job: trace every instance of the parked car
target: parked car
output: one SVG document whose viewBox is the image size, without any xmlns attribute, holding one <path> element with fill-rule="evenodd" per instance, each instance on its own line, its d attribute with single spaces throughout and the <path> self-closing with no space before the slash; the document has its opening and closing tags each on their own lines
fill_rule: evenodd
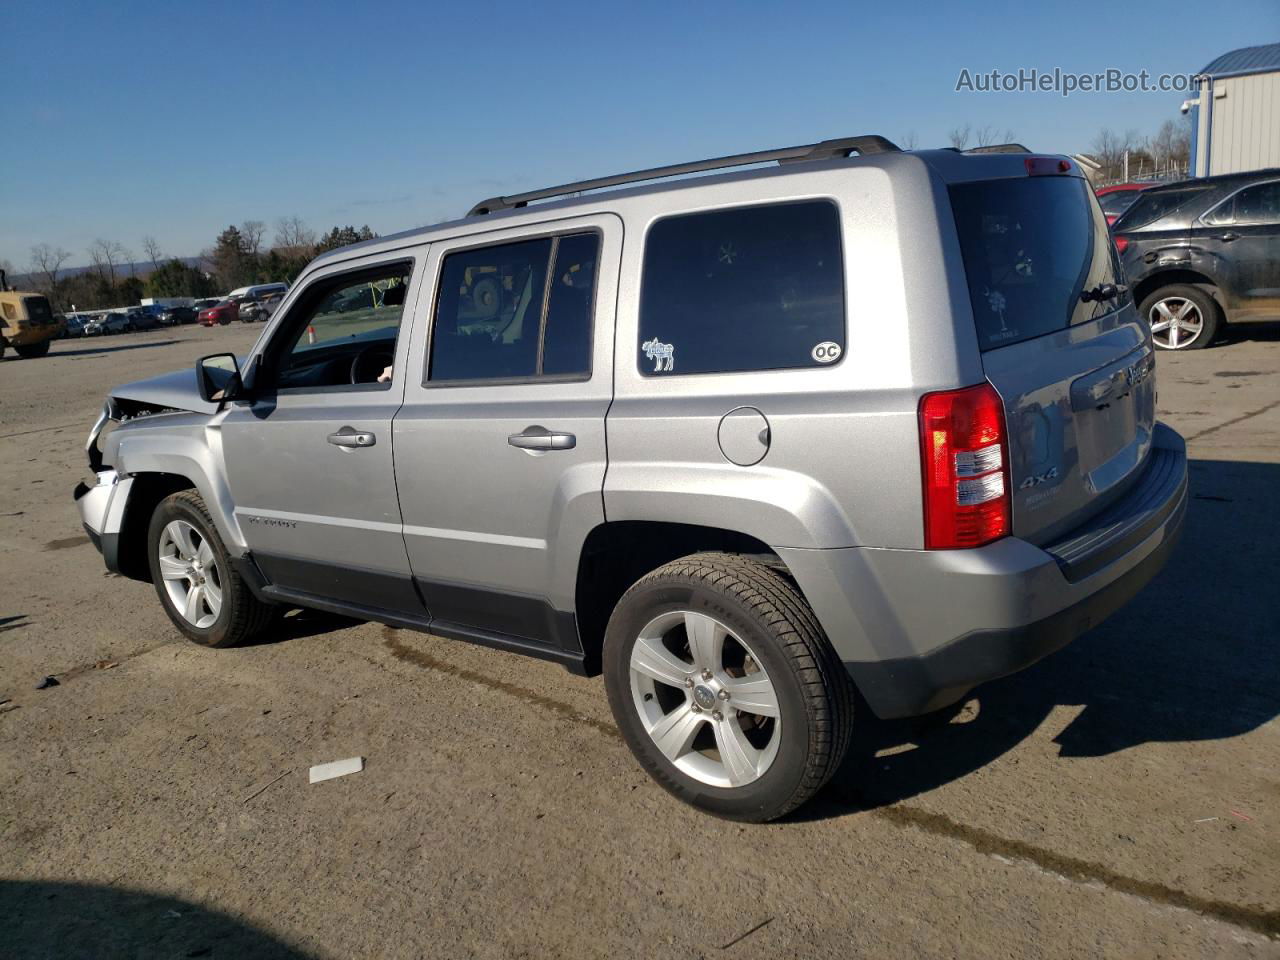
<svg viewBox="0 0 1280 960">
<path fill-rule="evenodd" d="M 183 306 L 166 307 L 160 318 L 162 323 L 167 326 L 172 326 L 195 323 L 197 318 L 197 310 L 192 307 Z"/>
<path fill-rule="evenodd" d="M 234 300 L 227 299 L 219 301 L 213 305 L 200 310 L 198 317 L 199 324 L 205 326 L 226 325 L 238 319 L 238 303 Z"/>
<path fill-rule="evenodd" d="M 1200 349 L 1211 345 L 1225 324 L 1280 319 L 1280 168 L 1264 170 L 1183 181 L 1145 191 L 1113 227 L 1115 243 L 1141 316 L 1149 323 L 1156 346 L 1167 350 Z"/>
<path fill-rule="evenodd" d="M 105 335 L 123 333 L 133 329 L 128 314 L 121 312 L 109 311 L 94 315 L 84 326 L 84 336 L 90 336 Z"/>
<path fill-rule="evenodd" d="M 64 315 L 64 328 L 60 338 L 67 339 L 72 339 L 82 337 L 86 319 L 83 314 L 72 313 Z"/>
<path fill-rule="evenodd" d="M 1100 188 L 1095 191 L 1100 205 L 1106 218 L 1108 225 L 1114 224 L 1117 218 L 1127 210 L 1136 200 L 1142 191 L 1157 185 L 1154 181 L 1145 183 L 1123 183 Z"/>
<path fill-rule="evenodd" d="M 243 300 L 259 300 L 266 296 L 273 294 L 283 294 L 289 289 L 289 285 L 283 281 L 246 286 L 233 290 L 226 295 L 226 299 Z"/>
<path fill-rule="evenodd" d="M 159 329 L 162 325 L 163 306 L 155 305 L 149 305 L 129 309 L 126 313 L 130 330 L 135 331 Z"/>
<path fill-rule="evenodd" d="M 76 488 L 81 519 L 111 570 L 152 583 L 175 628 L 198 644 L 227 647 L 270 628 L 273 605 L 310 606 L 547 658 L 589 675 L 600 672 L 618 729 L 642 766 L 672 794 L 721 816 L 756 821 L 782 816 L 814 794 L 839 766 L 852 733 L 854 688 L 880 717 L 905 717 L 937 709 L 1058 649 L 1124 604 L 1161 569 L 1180 531 L 1187 502 L 1187 459 L 1181 437 L 1156 420 L 1154 348 L 1122 282 L 1105 220 L 1074 160 L 1021 153 L 904 152 L 877 135 L 705 161 L 481 201 L 465 219 L 321 255 L 299 277 L 302 288 L 245 358 L 218 353 L 181 372 L 113 389 L 87 443 L 95 485 Z M 336 309 L 364 289 L 377 291 L 366 310 Z"/>
</svg>

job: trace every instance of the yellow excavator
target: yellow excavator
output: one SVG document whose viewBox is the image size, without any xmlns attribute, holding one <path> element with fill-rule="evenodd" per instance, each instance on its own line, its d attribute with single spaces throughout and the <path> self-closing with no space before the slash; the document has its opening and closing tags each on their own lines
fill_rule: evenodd
<svg viewBox="0 0 1280 960">
<path fill-rule="evenodd" d="M 21 358 L 40 358 L 48 353 L 51 341 L 62 333 L 65 322 L 54 314 L 49 299 L 40 293 L 11 290 L 4 271 L 0 269 L 0 359 L 10 345 Z"/>
</svg>

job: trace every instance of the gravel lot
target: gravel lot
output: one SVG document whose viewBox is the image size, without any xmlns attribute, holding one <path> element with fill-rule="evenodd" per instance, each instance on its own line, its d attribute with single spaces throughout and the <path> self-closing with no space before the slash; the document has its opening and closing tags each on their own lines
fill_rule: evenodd
<svg viewBox="0 0 1280 960">
<path fill-rule="evenodd" d="M 600 681 L 577 678 L 556 666 L 432 637 L 310 614 L 290 618 L 274 643 L 214 652 L 178 640 L 149 585 L 109 576 L 81 528 L 70 491 L 85 471 L 82 442 L 109 386 L 184 366 L 208 351 L 246 348 L 261 328 L 235 325 L 58 342 L 48 359 L 0 362 L 0 854 L 0 953 L 7 957 L 851 957 L 1280 957 L 1280 547 L 1280 326 L 1248 328 L 1226 347 L 1159 359 L 1161 414 L 1191 441 L 1193 500 L 1184 540 L 1162 576 L 1108 623 L 1027 672 L 978 689 L 963 706 L 914 722 L 883 723 L 864 715 L 855 748 L 836 781 L 795 819 L 759 828 L 718 821 L 678 804 L 644 777 L 615 732 Z M 309 765 L 354 755 L 367 758 L 362 774 L 308 786 Z M 49 673 L 60 686 L 33 689 Z"/>
</svg>

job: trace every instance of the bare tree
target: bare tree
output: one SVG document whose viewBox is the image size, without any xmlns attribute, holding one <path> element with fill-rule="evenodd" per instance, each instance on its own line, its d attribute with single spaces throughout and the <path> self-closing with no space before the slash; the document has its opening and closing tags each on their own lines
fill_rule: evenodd
<svg viewBox="0 0 1280 960">
<path fill-rule="evenodd" d="M 917 147 L 918 141 L 916 131 L 912 130 L 907 132 L 904 136 L 900 138 L 899 143 L 902 148 L 906 150 L 912 150 Z"/>
<path fill-rule="evenodd" d="M 244 241 L 245 252 L 251 257 L 256 256 L 259 252 L 266 227 L 264 221 L 254 220 L 246 220 L 241 224 L 239 229 Z"/>
<path fill-rule="evenodd" d="M 125 263 L 129 255 L 127 251 L 120 243 L 99 238 L 94 240 L 89 249 L 89 254 L 92 262 L 100 277 L 109 282 L 113 288 L 116 283 L 116 267 Z"/>
<path fill-rule="evenodd" d="M 977 147 L 986 147 L 1001 144 L 1014 143 L 1014 134 L 1012 130 L 1006 128 L 1002 136 L 997 128 L 987 125 L 978 129 L 975 134 Z"/>
<path fill-rule="evenodd" d="M 50 293 L 55 292 L 61 267 L 72 255 L 68 250 L 45 243 L 41 243 L 31 248 L 31 274 L 39 274 L 43 280 L 45 290 Z"/>
<path fill-rule="evenodd" d="M 164 256 L 163 251 L 157 239 L 150 235 L 143 236 L 142 243 L 143 249 L 152 263 L 154 269 L 159 269 L 160 263 Z"/>
<path fill-rule="evenodd" d="M 952 129 L 948 134 L 951 145 L 957 149 L 962 150 L 967 146 L 971 133 L 971 125 L 967 123 L 962 127 L 957 127 Z"/>
<path fill-rule="evenodd" d="M 275 246 L 292 252 L 299 251 L 314 245 L 315 241 L 315 234 L 305 223 L 301 218 L 295 215 L 290 217 L 281 217 L 276 222 Z"/>
</svg>

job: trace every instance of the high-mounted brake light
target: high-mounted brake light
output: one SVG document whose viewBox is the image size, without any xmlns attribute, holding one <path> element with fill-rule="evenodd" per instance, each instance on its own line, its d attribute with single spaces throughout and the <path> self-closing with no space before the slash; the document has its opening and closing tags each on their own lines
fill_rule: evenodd
<svg viewBox="0 0 1280 960">
<path fill-rule="evenodd" d="M 924 492 L 925 545 L 926 549 L 975 548 L 1010 534 L 1011 527 L 1011 495 L 1008 478 L 1008 448 L 1004 412 L 1000 397 L 989 383 L 968 388 L 927 394 L 922 398 L 919 411 Z"/>
<path fill-rule="evenodd" d="M 1051 157 L 1035 156 L 1028 156 L 1023 159 L 1028 175 L 1044 175 L 1065 174 L 1070 172 L 1072 168 L 1071 164 L 1068 160 Z"/>
</svg>

